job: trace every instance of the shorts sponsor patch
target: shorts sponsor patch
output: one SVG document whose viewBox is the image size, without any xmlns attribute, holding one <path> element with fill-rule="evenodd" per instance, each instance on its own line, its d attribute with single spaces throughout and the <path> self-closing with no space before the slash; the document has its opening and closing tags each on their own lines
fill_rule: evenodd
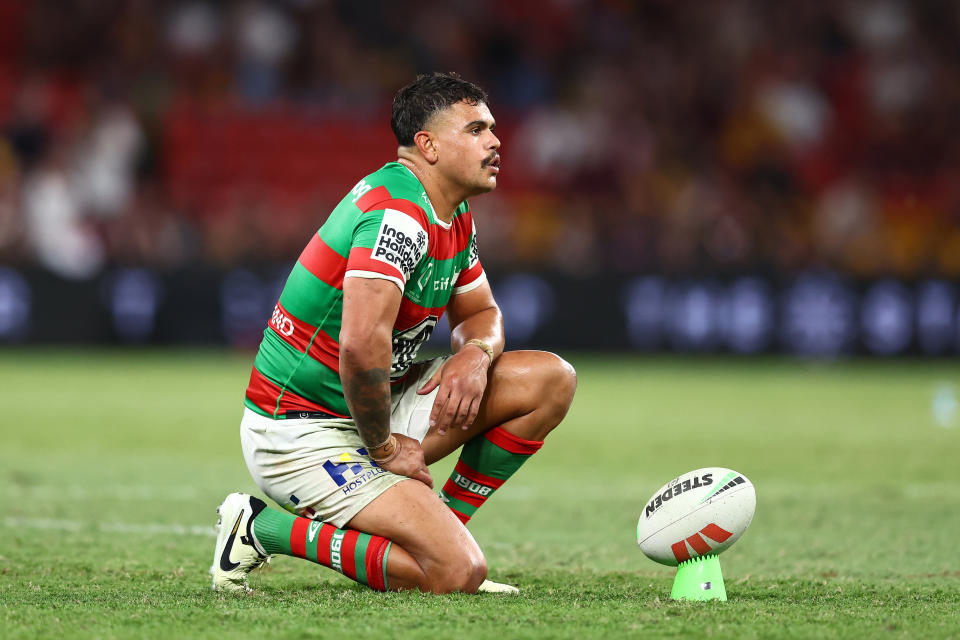
<svg viewBox="0 0 960 640">
<path fill-rule="evenodd" d="M 325 460 L 322 466 L 344 495 L 348 495 L 372 479 L 386 472 L 373 461 L 370 468 L 366 468 L 358 462 L 353 462 L 350 454 L 345 452 L 336 460 Z M 366 455 L 365 449 L 361 449 L 356 452 L 362 456 Z"/>
</svg>

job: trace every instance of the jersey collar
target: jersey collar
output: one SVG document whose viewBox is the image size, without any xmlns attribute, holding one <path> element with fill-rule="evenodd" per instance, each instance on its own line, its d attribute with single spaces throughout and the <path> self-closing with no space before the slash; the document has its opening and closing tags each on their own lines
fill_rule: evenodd
<svg viewBox="0 0 960 640">
<path fill-rule="evenodd" d="M 435 211 L 434 207 L 418 177 L 407 167 L 403 164 L 398 162 L 397 164 L 404 168 L 421 186 L 421 199 L 428 205 L 431 219 L 436 224 L 445 229 L 450 229 L 452 225 L 452 221 L 449 223 L 445 222 L 438 217 Z"/>
</svg>

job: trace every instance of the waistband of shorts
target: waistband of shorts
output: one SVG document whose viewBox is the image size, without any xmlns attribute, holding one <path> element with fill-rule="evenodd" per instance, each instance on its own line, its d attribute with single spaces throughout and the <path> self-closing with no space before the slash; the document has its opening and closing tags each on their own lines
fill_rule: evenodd
<svg viewBox="0 0 960 640">
<path fill-rule="evenodd" d="M 327 420 L 332 419 L 339 420 L 343 420 L 346 418 L 322 411 L 307 411 L 289 410 L 285 412 L 279 413 L 276 417 L 276 419 L 308 419 L 315 420 L 320 419 Z"/>
</svg>

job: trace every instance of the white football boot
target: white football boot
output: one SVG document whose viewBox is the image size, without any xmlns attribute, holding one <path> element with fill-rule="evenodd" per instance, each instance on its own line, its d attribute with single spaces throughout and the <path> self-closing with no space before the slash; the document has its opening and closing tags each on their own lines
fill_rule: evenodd
<svg viewBox="0 0 960 640">
<path fill-rule="evenodd" d="M 500 583 L 485 579 L 478 588 L 478 593 L 490 593 L 509 594 L 514 595 L 519 594 L 519 589 L 516 587 L 511 585 Z"/>
<path fill-rule="evenodd" d="M 252 589 L 248 586 L 247 577 L 250 572 L 262 565 L 268 556 L 259 546 L 251 530 L 251 524 L 255 516 L 266 507 L 265 503 L 257 498 L 244 493 L 231 493 L 216 510 L 219 516 L 217 524 L 218 533 L 211 572 L 213 577 L 212 590 L 219 591 L 250 593 Z"/>
</svg>

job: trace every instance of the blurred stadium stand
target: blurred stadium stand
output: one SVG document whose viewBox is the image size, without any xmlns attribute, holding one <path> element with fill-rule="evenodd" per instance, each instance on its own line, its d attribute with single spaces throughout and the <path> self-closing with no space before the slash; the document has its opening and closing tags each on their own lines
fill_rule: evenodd
<svg viewBox="0 0 960 640">
<path fill-rule="evenodd" d="M 721 2 L 590 0 L 447 2 L 0 0 L 0 342 L 255 342 L 274 301 L 278 279 L 334 205 L 358 179 L 395 157 L 388 113 L 393 92 L 421 70 L 455 70 L 487 87 L 503 144 L 504 168 L 497 191 L 474 201 L 483 259 L 507 314 L 512 344 L 646 350 L 957 355 L 960 350 L 960 126 L 960 5 L 952 1 L 844 0 L 795 3 L 743 0 Z"/>
</svg>

